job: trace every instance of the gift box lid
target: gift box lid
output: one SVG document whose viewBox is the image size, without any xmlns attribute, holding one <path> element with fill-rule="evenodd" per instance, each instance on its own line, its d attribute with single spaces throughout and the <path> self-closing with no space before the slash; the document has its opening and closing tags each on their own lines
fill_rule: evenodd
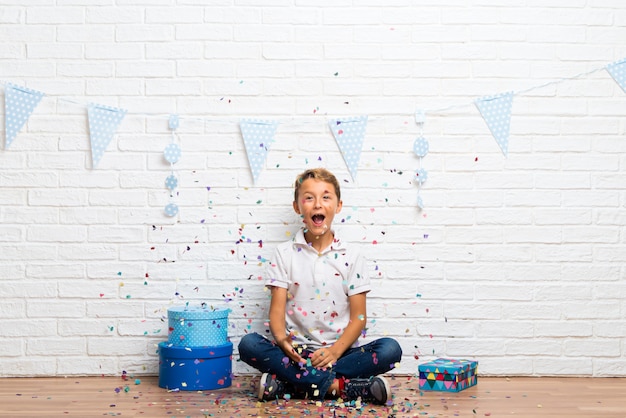
<svg viewBox="0 0 626 418">
<path fill-rule="evenodd" d="M 418 369 L 421 372 L 432 372 L 436 373 L 459 374 L 466 373 L 477 368 L 478 362 L 473 360 L 439 358 L 438 359 L 419 365 Z"/>
<path fill-rule="evenodd" d="M 223 357 L 232 355 L 233 345 L 230 341 L 225 344 L 213 346 L 199 347 L 188 347 L 176 346 L 168 342 L 162 342 L 158 344 L 159 352 L 164 356 L 179 359 L 206 359 Z"/>
<path fill-rule="evenodd" d="M 178 320 L 182 319 L 197 320 L 203 320 L 227 318 L 231 310 L 227 308 L 226 309 L 222 308 L 215 309 L 208 306 L 181 306 L 168 308 L 168 319 Z"/>
</svg>

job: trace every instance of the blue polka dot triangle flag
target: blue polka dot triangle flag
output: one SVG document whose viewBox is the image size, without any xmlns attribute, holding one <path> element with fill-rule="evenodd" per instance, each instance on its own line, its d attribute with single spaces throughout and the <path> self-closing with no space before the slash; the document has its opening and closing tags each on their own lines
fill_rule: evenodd
<svg viewBox="0 0 626 418">
<path fill-rule="evenodd" d="M 108 145 L 115 134 L 117 128 L 126 114 L 126 110 L 102 105 L 90 103 L 88 107 L 89 130 L 91 143 L 92 168 L 96 168 L 102 157 Z"/>
<path fill-rule="evenodd" d="M 626 58 L 608 65 L 606 69 L 613 78 L 622 89 L 626 93 Z"/>
<path fill-rule="evenodd" d="M 475 104 L 497 143 L 506 157 L 508 152 L 508 144 L 510 132 L 510 124 L 513 96 L 513 92 L 508 92 L 493 96 L 487 96 L 476 100 Z"/>
<path fill-rule="evenodd" d="M 353 180 L 355 180 L 357 175 L 358 166 L 362 149 L 368 118 L 367 116 L 361 116 L 344 119 L 337 119 L 329 121 L 329 126 L 339 147 Z"/>
<path fill-rule="evenodd" d="M 12 84 L 7 84 L 5 88 L 5 148 L 8 149 L 11 144 L 45 94 L 41 92 Z"/>
<path fill-rule="evenodd" d="M 274 140 L 274 136 L 279 122 L 269 120 L 249 119 L 244 119 L 240 121 L 240 128 L 247 154 L 249 164 L 253 179 L 255 185 L 263 168 L 271 144 Z"/>
</svg>

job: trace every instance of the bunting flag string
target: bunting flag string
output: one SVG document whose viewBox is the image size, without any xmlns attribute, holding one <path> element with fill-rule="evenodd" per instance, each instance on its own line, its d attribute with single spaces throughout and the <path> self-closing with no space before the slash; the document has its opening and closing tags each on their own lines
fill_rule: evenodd
<svg viewBox="0 0 626 418">
<path fill-rule="evenodd" d="M 240 128 L 248 159 L 250 169 L 253 177 L 253 181 L 255 185 L 262 170 L 271 144 L 274 140 L 274 136 L 279 122 L 269 120 L 249 119 L 244 119 L 240 121 Z"/>
<path fill-rule="evenodd" d="M 577 75 L 552 81 L 522 90 L 481 97 L 465 104 L 456 104 L 442 108 L 422 110 L 423 114 L 437 114 L 473 104 L 478 110 L 504 155 L 508 155 L 512 102 L 514 96 L 520 95 L 549 86 L 584 77 L 600 71 L 606 71 L 625 93 L 626 91 L 626 58 L 619 60 Z M 222 123 L 226 120 L 239 123 L 255 185 L 265 163 L 270 146 L 274 139 L 279 120 L 246 119 L 232 118 L 209 119 L 189 116 L 186 120 L 198 120 L 204 123 L 209 122 Z M 0 81 L 5 89 L 5 151 L 9 147 L 45 94 L 41 92 L 7 82 Z M 326 120 L 343 156 L 352 178 L 356 179 L 367 124 L 368 120 L 379 119 L 362 116 Z M 96 168 L 127 111 L 122 109 L 89 103 L 87 108 L 92 160 L 92 168 Z M 420 167 L 416 173 L 416 180 L 420 186 L 426 179 L 427 173 L 421 167 L 421 162 L 427 142 L 421 136 L 414 144 L 414 151 L 420 160 Z M 292 117 L 288 122 L 302 124 L 319 122 L 309 117 L 302 117 L 298 123 Z M 56 96 L 57 101 L 83 105 L 74 100 Z M 175 187 L 173 177 L 166 185 L 172 191 Z M 162 117 L 162 114 L 137 113 L 137 115 Z"/>
<path fill-rule="evenodd" d="M 5 149 L 8 149 L 11 144 L 45 94 L 35 90 L 10 84 L 7 84 L 5 88 Z"/>
<path fill-rule="evenodd" d="M 126 114 L 126 110 L 107 106 L 90 103 L 88 107 L 89 131 L 90 135 L 92 159 L 92 168 L 96 168 L 110 142 L 115 134 L 117 128 Z"/>
<path fill-rule="evenodd" d="M 329 126 L 333 134 L 349 170 L 353 180 L 356 180 L 359 162 L 367 124 L 368 116 L 360 116 L 344 119 L 336 119 L 329 121 Z"/>
<path fill-rule="evenodd" d="M 475 104 L 486 123 L 498 145 L 506 158 L 508 151 L 508 144 L 510 132 L 510 125 L 513 96 L 514 92 L 508 92 L 497 95 L 484 97 L 475 101 Z"/>
</svg>

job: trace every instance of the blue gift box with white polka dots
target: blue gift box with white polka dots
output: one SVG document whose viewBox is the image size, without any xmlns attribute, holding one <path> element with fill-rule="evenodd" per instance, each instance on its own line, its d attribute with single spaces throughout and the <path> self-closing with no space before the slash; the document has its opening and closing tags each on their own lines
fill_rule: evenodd
<svg viewBox="0 0 626 418">
<path fill-rule="evenodd" d="M 204 306 L 194 306 L 172 307 L 168 309 L 168 323 L 169 327 L 168 338 L 168 343 L 174 346 L 185 347 L 198 347 L 219 346 L 227 343 L 228 319 L 228 315 L 231 309 L 214 309 Z"/>
</svg>

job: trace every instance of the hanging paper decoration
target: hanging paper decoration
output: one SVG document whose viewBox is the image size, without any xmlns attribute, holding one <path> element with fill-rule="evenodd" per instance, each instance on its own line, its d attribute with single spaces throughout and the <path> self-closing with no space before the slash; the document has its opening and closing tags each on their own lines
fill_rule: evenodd
<svg viewBox="0 0 626 418">
<path fill-rule="evenodd" d="M 240 120 L 240 128 L 247 154 L 249 164 L 253 179 L 255 185 L 265 163 L 268 152 L 271 144 L 274 140 L 274 136 L 279 122 L 269 120 L 247 119 Z"/>
<path fill-rule="evenodd" d="M 508 143 L 510 132 L 510 123 L 513 95 L 513 91 L 492 96 L 486 96 L 475 101 L 475 104 L 497 143 L 500 147 L 504 155 L 507 156 L 508 150 Z"/>
<path fill-rule="evenodd" d="M 18 133 L 22 128 L 42 98 L 45 94 L 41 92 L 27 88 L 11 84 L 7 84 L 5 88 L 5 149 L 8 149 L 11 144 Z"/>
<path fill-rule="evenodd" d="M 417 110 L 415 114 L 415 119 L 420 131 L 419 137 L 415 139 L 413 146 L 413 150 L 415 154 L 419 159 L 419 168 L 414 171 L 414 179 L 418 186 L 417 204 L 420 209 L 424 209 L 424 204 L 420 193 L 422 185 L 427 179 L 428 175 L 427 171 L 422 168 L 422 159 L 429 153 L 429 143 L 423 136 L 423 129 L 425 121 L 425 112 L 422 110 Z"/>
<path fill-rule="evenodd" d="M 169 128 L 171 131 L 171 143 L 166 146 L 164 150 L 164 157 L 166 161 L 170 163 L 171 174 L 166 178 L 165 183 L 166 188 L 169 190 L 170 196 L 169 194 L 170 200 L 174 200 L 177 195 L 178 179 L 174 171 L 174 166 L 179 160 L 182 154 L 181 147 L 176 142 L 177 137 L 175 131 L 179 125 L 179 119 L 178 115 L 172 114 L 169 120 Z M 164 211 L 167 216 L 172 217 L 178 214 L 179 210 L 178 206 L 175 202 L 170 202 L 165 206 Z"/>
<path fill-rule="evenodd" d="M 178 178 L 173 174 L 167 177 L 165 181 L 166 188 L 172 192 L 178 187 Z"/>
<path fill-rule="evenodd" d="M 89 128 L 91 144 L 92 164 L 92 168 L 96 168 L 106 149 L 115 134 L 117 128 L 126 114 L 126 110 L 102 105 L 90 103 L 88 107 Z"/>
<path fill-rule="evenodd" d="M 164 209 L 165 214 L 169 217 L 172 217 L 178 214 L 179 209 L 177 205 L 174 203 L 170 203 L 166 205 Z"/>
<path fill-rule="evenodd" d="M 622 89 L 626 94 L 626 58 L 619 61 L 607 65 L 606 69 L 612 77 Z"/>
<path fill-rule="evenodd" d="M 180 158 L 182 153 L 181 149 L 179 145 L 175 143 L 171 143 L 166 146 L 166 147 L 164 151 L 164 157 L 169 163 L 173 164 L 177 163 Z"/>
<path fill-rule="evenodd" d="M 368 115 L 344 119 L 337 119 L 329 121 L 329 126 L 333 134 L 349 170 L 353 180 L 356 180 L 358 167 L 368 119 Z"/>
</svg>

